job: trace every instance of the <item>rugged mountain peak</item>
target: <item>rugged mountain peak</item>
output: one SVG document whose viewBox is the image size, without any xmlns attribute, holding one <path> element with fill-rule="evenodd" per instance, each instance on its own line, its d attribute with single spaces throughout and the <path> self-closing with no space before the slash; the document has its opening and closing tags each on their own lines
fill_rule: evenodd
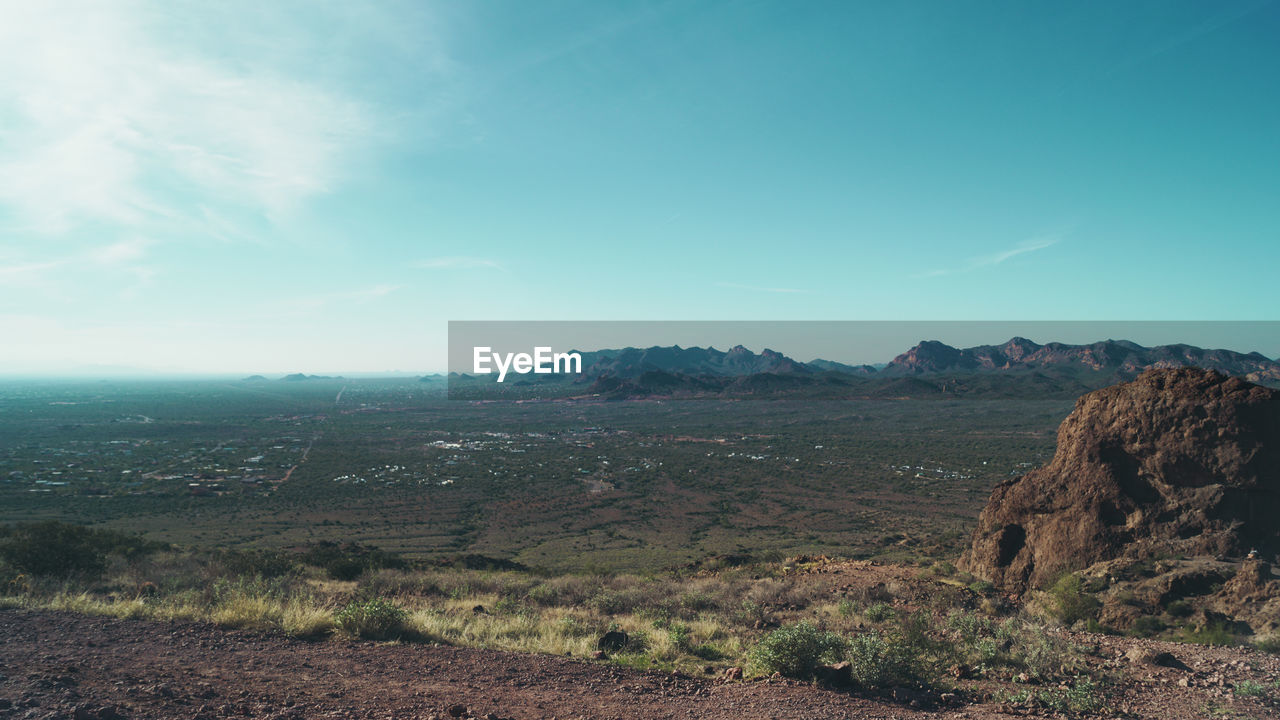
<svg viewBox="0 0 1280 720">
<path fill-rule="evenodd" d="M 1120 557 L 1142 558 L 1171 553 L 1194 555 L 1242 555 L 1255 548 L 1269 556 L 1280 550 L 1280 530 L 1274 520 L 1280 512 L 1280 393 L 1208 370 L 1182 368 L 1148 370 L 1133 381 L 1085 394 L 1059 429 L 1057 450 L 1050 464 L 997 486 L 981 516 L 970 547 L 961 561 L 967 569 L 1013 591 L 1043 584 L 1061 572 Z"/>
<path fill-rule="evenodd" d="M 962 351 L 956 348 L 936 340 L 927 340 L 921 342 L 906 352 L 897 356 L 889 363 L 888 367 L 913 373 L 938 372 L 954 368 L 962 360 Z"/>
</svg>

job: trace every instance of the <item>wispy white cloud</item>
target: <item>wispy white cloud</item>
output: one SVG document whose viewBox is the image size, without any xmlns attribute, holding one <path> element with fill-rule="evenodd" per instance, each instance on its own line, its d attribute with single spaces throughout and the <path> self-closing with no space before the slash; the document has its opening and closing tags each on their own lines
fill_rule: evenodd
<svg viewBox="0 0 1280 720">
<path fill-rule="evenodd" d="M 917 275 L 917 277 L 934 277 L 971 272 L 983 268 L 1001 264 L 1015 257 L 1044 249 L 1056 244 L 1060 239 L 1056 236 L 1046 236 L 1031 239 L 1018 244 L 1011 248 L 998 252 L 972 258 L 963 264 L 956 267 L 930 270 Z"/>
<path fill-rule="evenodd" d="M 330 190 L 343 179 L 345 157 L 370 130 L 370 114 L 361 103 L 324 85 L 290 77 L 251 56 L 230 58 L 174 40 L 174 29 L 195 6 L 184 5 L 180 13 L 163 3 L 119 1 L 29 3 L 0 1 L 0 70 L 5 78 L 0 97 L 0 204 L 14 216 L 17 225 L 50 236 L 89 226 L 139 229 L 160 218 L 200 219 L 199 205 L 231 207 L 270 218 L 287 213 L 305 199 Z"/>
<path fill-rule="evenodd" d="M 135 290 L 138 285 L 146 282 L 156 275 L 156 269 L 147 263 L 148 248 L 154 243 L 147 237 L 132 237 L 100 247 L 90 244 L 71 249 L 57 248 L 58 254 L 44 253 L 38 258 L 33 258 L 30 254 L 11 250 L 0 258 L 0 278 L 4 279 L 6 288 L 21 287 L 25 289 L 50 286 L 57 278 L 83 272 L 113 273 L 123 279 L 127 291 Z"/>
<path fill-rule="evenodd" d="M 478 269 L 487 268 L 500 270 L 505 269 L 499 262 L 486 258 L 462 256 L 449 256 L 421 260 L 413 264 L 416 268 L 427 269 Z"/>
<path fill-rule="evenodd" d="M 720 282 L 716 284 L 721 287 L 759 292 L 787 294 L 808 294 L 807 290 L 777 287 L 768 287 L 726 282 Z"/>
</svg>

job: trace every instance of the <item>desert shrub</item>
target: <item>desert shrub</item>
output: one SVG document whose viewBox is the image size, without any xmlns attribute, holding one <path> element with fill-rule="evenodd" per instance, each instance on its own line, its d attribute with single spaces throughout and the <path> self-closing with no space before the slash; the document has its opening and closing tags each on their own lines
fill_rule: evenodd
<svg viewBox="0 0 1280 720">
<path fill-rule="evenodd" d="M 447 594 L 441 588 L 433 575 L 427 573 L 387 569 L 366 572 L 361 578 L 357 592 L 362 596 L 374 596 L 397 597 L 409 596 L 418 597 L 433 597 Z"/>
<path fill-rule="evenodd" d="M 374 640 L 386 640 L 400 637 L 405 631 L 406 612 L 386 599 L 378 597 L 362 601 L 353 601 L 337 612 L 334 618 L 337 627 L 343 632 L 351 636 Z"/>
<path fill-rule="evenodd" d="M 519 599 L 511 597 L 502 597 L 494 604 L 492 609 L 494 614 L 499 615 L 523 615 L 530 614 L 530 609 L 525 606 Z"/>
<path fill-rule="evenodd" d="M 46 521 L 19 525 L 10 529 L 0 545 L 0 557 L 14 569 L 27 574 L 44 576 L 81 574 L 96 577 L 102 574 L 106 566 L 106 553 L 95 532 L 91 529 L 54 521 Z"/>
<path fill-rule="evenodd" d="M 672 623 L 666 627 L 667 636 L 671 645 L 684 652 L 688 652 L 692 645 L 691 630 L 688 625 L 680 623 Z"/>
<path fill-rule="evenodd" d="M 601 590 L 587 600 L 586 605 L 606 615 L 617 615 L 632 612 L 645 605 L 643 592 L 632 589 L 619 590 L 606 588 Z"/>
<path fill-rule="evenodd" d="M 1015 663 L 1022 666 L 1032 675 L 1041 679 L 1048 679 L 1060 673 L 1071 662 L 1070 649 L 1063 641 L 1045 632 L 1041 627 L 1024 627 L 1013 637 L 1012 658 Z"/>
<path fill-rule="evenodd" d="M 228 550 L 223 553 L 221 559 L 223 567 L 230 573 L 237 575 L 258 575 L 270 578 L 283 576 L 296 568 L 295 558 L 279 551 L 261 550 Z"/>
<path fill-rule="evenodd" d="M 1161 618 L 1154 616 L 1142 616 L 1134 622 L 1130 632 L 1133 636 L 1147 638 L 1152 637 L 1164 631 L 1168 626 Z"/>
<path fill-rule="evenodd" d="M 744 599 L 736 610 L 732 614 L 732 619 L 735 624 L 746 626 L 753 626 L 759 623 L 765 622 L 767 618 L 767 614 L 764 608 L 759 604 L 750 600 Z"/>
<path fill-rule="evenodd" d="M 803 593 L 802 588 L 797 584 L 774 579 L 764 579 L 751 585 L 746 592 L 743 598 L 763 606 L 780 606 L 793 605 L 801 607 L 807 605 L 808 599 Z"/>
<path fill-rule="evenodd" d="M 334 579 L 347 581 L 356 579 L 367 570 L 386 569 L 403 569 L 408 567 L 407 561 L 397 555 L 372 547 L 351 543 L 341 544 L 330 541 L 323 541 L 309 547 L 302 557 L 304 563 L 322 568 Z"/>
<path fill-rule="evenodd" d="M 1210 621 L 1198 627 L 1183 627 L 1181 633 L 1183 641 L 1188 642 L 1207 645 L 1230 645 L 1235 641 L 1235 637 L 1229 624 L 1221 621 Z"/>
<path fill-rule="evenodd" d="M 1165 610 L 1170 617 L 1177 618 L 1184 618 L 1190 616 L 1193 612 L 1193 608 L 1190 602 L 1184 599 L 1180 599 L 1169 603 Z"/>
<path fill-rule="evenodd" d="M 908 634 L 896 633 L 885 634 L 873 631 L 858 635 L 849 642 L 847 655 L 853 680 L 861 686 L 867 688 L 877 688 L 921 684 L 927 681 L 926 662 L 928 650 L 912 640 Z"/>
<path fill-rule="evenodd" d="M 708 610 L 715 609 L 716 605 L 714 598 L 704 592 L 692 591 L 682 595 L 679 600 L 679 604 L 681 608 L 694 612 L 700 612 Z"/>
<path fill-rule="evenodd" d="M 1046 688 L 1026 688 L 1015 693 L 1000 696 L 1002 700 L 1019 705 L 1028 704 L 1042 707 L 1061 714 L 1089 714 L 1097 712 L 1105 707 L 1105 698 L 1097 686 L 1090 679 L 1081 679 L 1063 688 L 1056 689 Z"/>
<path fill-rule="evenodd" d="M 971 644 L 982 638 L 994 636 L 995 632 L 995 627 L 991 618 L 968 612 L 954 612 L 948 617 L 947 626 L 957 633 L 961 642 L 967 644 Z"/>
<path fill-rule="evenodd" d="M 845 640 L 836 633 L 824 631 L 805 620 L 796 624 L 785 626 L 771 632 L 750 651 L 749 657 L 753 665 L 766 675 L 776 672 L 788 677 L 807 679 L 813 676 L 815 668 L 820 664 L 839 662 L 847 646 Z"/>
<path fill-rule="evenodd" d="M 591 635 L 593 631 L 589 626 L 577 617 L 572 615 L 565 615 L 556 622 L 556 626 L 558 631 L 571 638 L 582 638 Z"/>
<path fill-rule="evenodd" d="M 1241 697 L 1262 698 L 1268 698 L 1277 685 L 1265 685 L 1252 680 L 1246 679 L 1237 684 L 1234 689 L 1234 694 Z"/>
<path fill-rule="evenodd" d="M 1083 580 L 1076 574 L 1065 574 L 1048 591 L 1052 610 L 1059 621 L 1069 626 L 1080 620 L 1088 620 L 1095 616 L 1100 606 L 1098 599 L 1085 591 Z"/>
<path fill-rule="evenodd" d="M 891 619 L 895 616 L 895 612 L 892 606 L 883 602 L 877 602 L 867 608 L 864 614 L 867 619 L 872 622 L 883 622 Z"/>
<path fill-rule="evenodd" d="M 975 594 L 984 596 L 989 594 L 994 591 L 994 586 L 991 582 L 984 580 L 979 580 L 968 585 L 968 589 Z"/>
<path fill-rule="evenodd" d="M 956 573 L 956 567 L 951 562 L 943 560 L 936 562 L 930 567 L 930 571 L 934 574 L 941 577 L 950 577 Z"/>
<path fill-rule="evenodd" d="M 526 595 L 528 601 L 538 606 L 549 607 L 559 604 L 560 598 L 560 593 L 558 588 L 546 583 L 540 583 L 530 588 Z"/>
</svg>

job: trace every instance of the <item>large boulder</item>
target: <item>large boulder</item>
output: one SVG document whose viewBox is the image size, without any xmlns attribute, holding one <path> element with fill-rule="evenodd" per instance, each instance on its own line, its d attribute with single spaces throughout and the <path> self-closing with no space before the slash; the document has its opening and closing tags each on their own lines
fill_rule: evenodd
<svg viewBox="0 0 1280 720">
<path fill-rule="evenodd" d="M 1148 370 L 1133 381 L 1085 394 L 1059 429 L 1057 451 L 1049 464 L 995 487 L 960 565 L 971 572 L 1016 593 L 1045 584 L 1060 573 L 1118 557 L 1147 558 L 1173 554 L 1242 556 L 1253 549 L 1270 558 L 1280 547 L 1280 392 L 1211 371 L 1184 368 Z"/>
</svg>

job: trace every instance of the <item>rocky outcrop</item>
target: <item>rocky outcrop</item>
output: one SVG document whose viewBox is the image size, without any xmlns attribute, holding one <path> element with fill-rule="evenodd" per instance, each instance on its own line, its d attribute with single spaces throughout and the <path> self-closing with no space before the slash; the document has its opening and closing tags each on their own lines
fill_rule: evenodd
<svg viewBox="0 0 1280 720">
<path fill-rule="evenodd" d="M 1144 371 L 1136 380 L 1084 395 L 1059 429 L 1057 450 L 1050 464 L 997 486 L 981 516 L 970 547 L 960 562 L 966 569 L 1016 593 L 1041 585 L 1060 573 L 1118 557 L 1145 558 L 1172 554 L 1242 556 L 1253 549 L 1271 558 L 1280 548 L 1280 393 L 1204 369 L 1182 368 Z"/>
</svg>

